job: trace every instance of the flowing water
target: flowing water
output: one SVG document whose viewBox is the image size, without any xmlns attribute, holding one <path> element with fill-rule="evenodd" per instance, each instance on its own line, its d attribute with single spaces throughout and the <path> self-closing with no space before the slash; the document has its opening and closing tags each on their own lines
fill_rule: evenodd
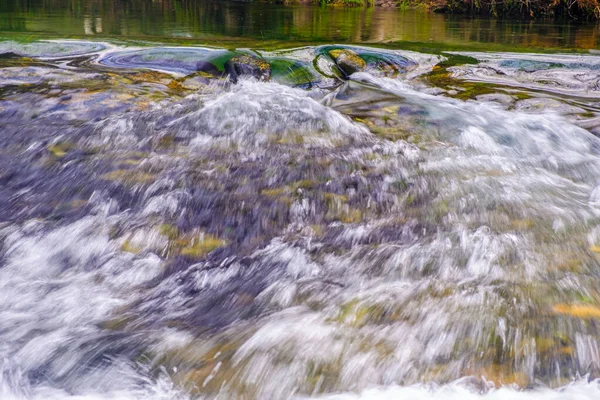
<svg viewBox="0 0 600 400">
<path fill-rule="evenodd" d="M 600 397 L 600 176 L 600 66 L 594 26 L 537 22 L 515 23 L 457 19 L 397 10 L 296 7 L 241 3 L 119 2 L 66 1 L 33 3 L 16 1 L 0 9 L 0 150 L 0 400 L 195 399 L 596 399 Z M 527 53 L 528 44 L 564 49 L 550 54 Z"/>
</svg>

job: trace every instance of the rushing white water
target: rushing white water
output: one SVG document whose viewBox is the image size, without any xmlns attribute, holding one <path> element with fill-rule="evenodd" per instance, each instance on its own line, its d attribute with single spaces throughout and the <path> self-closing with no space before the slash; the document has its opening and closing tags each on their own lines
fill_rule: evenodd
<svg viewBox="0 0 600 400">
<path fill-rule="evenodd" d="M 451 68 L 455 76 L 465 79 L 482 81 L 540 90 L 546 90 L 550 92 L 575 96 L 596 98 L 598 94 L 598 71 L 600 67 L 600 57 L 592 55 L 543 55 L 539 54 L 487 53 L 461 52 L 457 54 L 475 58 L 479 63 Z"/>
<path fill-rule="evenodd" d="M 313 57 L 316 64 L 303 77 L 320 70 L 332 73 L 308 89 L 242 76 L 235 85 L 202 71 L 178 80 L 162 73 L 194 70 L 194 56 L 234 53 L 190 49 L 105 49 L 99 60 L 65 62 L 64 58 L 102 49 L 67 42 L 66 49 L 46 52 L 12 43 L 0 48 L 20 56 L 59 54 L 60 65 L 22 67 L 13 63 L 31 63 L 12 54 L 0 72 L 7 78 L 0 102 L 0 129 L 4 130 L 0 200 L 5 221 L 0 227 L 0 398 L 12 400 L 71 399 L 303 399 L 590 399 L 599 397 L 600 337 L 598 330 L 600 226 L 599 193 L 600 141 L 562 108 L 542 111 L 486 101 L 452 99 L 448 88 L 432 88 L 423 76 L 445 58 L 394 51 L 380 57 L 408 67 L 406 72 L 358 72 L 342 83 L 325 47 L 264 54 L 299 70 Z M 597 71 L 568 57 L 531 57 L 551 69 Z M 468 54 L 513 69 L 513 56 Z M 196 78 L 196 90 L 184 85 Z M 589 110 L 594 104 L 578 99 Z"/>
<path fill-rule="evenodd" d="M 579 381 L 558 390 L 543 389 L 526 392 L 519 391 L 509 388 L 492 389 L 482 394 L 462 382 L 458 382 L 441 387 L 425 387 L 421 386 L 407 387 L 395 387 L 383 389 L 373 389 L 366 391 L 359 395 L 351 394 L 341 394 L 324 397 L 329 400 L 399 400 L 403 399 L 420 400 L 435 400 L 442 399 L 453 400 L 457 399 L 470 400 L 474 399 L 497 400 L 531 400 L 536 399 L 567 400 L 592 400 L 598 397 L 600 388 L 597 382 Z"/>
</svg>

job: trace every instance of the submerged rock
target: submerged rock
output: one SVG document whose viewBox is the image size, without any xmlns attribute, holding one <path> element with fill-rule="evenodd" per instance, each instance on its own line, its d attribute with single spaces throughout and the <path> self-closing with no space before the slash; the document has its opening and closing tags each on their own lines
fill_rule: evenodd
<svg viewBox="0 0 600 400">
<path fill-rule="evenodd" d="M 278 83 L 284 84 L 289 86 L 298 87 L 309 89 L 313 87 L 321 81 L 321 77 L 310 66 L 298 61 L 281 58 L 278 58 L 269 60 L 271 68 L 271 78 Z"/>
<path fill-rule="evenodd" d="M 203 73 L 211 75 L 216 76 L 222 75 L 223 71 L 221 70 L 216 66 L 212 63 L 208 61 L 198 61 L 196 64 L 196 68 L 197 72 Z"/>
<path fill-rule="evenodd" d="M 372 52 L 366 51 L 359 53 L 360 57 L 365 61 L 367 66 L 366 69 L 371 72 L 382 74 L 385 76 L 393 76 L 411 71 L 419 65 L 411 60 L 398 54 L 378 52 Z"/>
<path fill-rule="evenodd" d="M 45 64 L 41 62 L 28 57 L 25 57 L 13 52 L 9 52 L 1 53 L 0 51 L 0 68 L 11 67 L 16 67 L 39 66 L 45 66 Z"/>
<path fill-rule="evenodd" d="M 21 55 L 11 51 L 6 51 L 8 52 L 0 52 L 0 60 L 9 59 L 21 58 L 22 57 Z"/>
</svg>

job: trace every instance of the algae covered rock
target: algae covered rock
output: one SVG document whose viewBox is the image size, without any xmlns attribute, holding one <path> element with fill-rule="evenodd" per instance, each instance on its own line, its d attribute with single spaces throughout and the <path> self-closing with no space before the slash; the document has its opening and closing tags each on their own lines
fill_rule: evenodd
<svg viewBox="0 0 600 400">
<path fill-rule="evenodd" d="M 341 73 L 343 78 L 347 78 L 354 73 L 363 71 L 367 71 L 375 75 L 392 76 L 408 72 L 417 67 L 417 63 L 397 53 L 388 51 L 377 51 L 372 49 L 337 47 L 326 46 L 321 49 L 320 54 L 324 54 L 331 58 L 337 68 Z"/>
<path fill-rule="evenodd" d="M 249 54 L 238 54 L 229 59 L 224 66 L 225 71 L 228 73 L 232 82 L 237 82 L 238 77 L 243 75 L 255 77 L 260 80 L 268 80 L 271 73 L 271 68 L 268 62 L 262 58 Z"/>
<path fill-rule="evenodd" d="M 354 73 L 362 71 L 366 69 L 367 65 L 365 61 L 355 52 L 349 49 L 334 49 L 327 52 L 332 58 L 345 77 L 348 77 Z"/>
</svg>

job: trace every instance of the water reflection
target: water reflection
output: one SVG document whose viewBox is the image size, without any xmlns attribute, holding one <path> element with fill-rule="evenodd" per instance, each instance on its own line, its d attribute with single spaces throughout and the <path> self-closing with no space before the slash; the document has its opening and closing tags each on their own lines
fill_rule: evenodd
<svg viewBox="0 0 600 400">
<path fill-rule="evenodd" d="M 596 24 L 544 21 L 527 22 L 469 18 L 414 11 L 367 8 L 341 8 L 305 6 L 283 6 L 263 3 L 216 1 L 140 0 L 124 1 L 92 0 L 16 0 L 0 3 L 0 32 L 66 35 L 88 35 L 173 38 L 209 40 L 215 37 L 260 41 L 330 42 L 362 42 L 366 43 L 399 42 L 441 43 L 459 45 L 470 43 L 486 43 L 501 46 L 524 46 L 562 48 L 597 48 L 598 28 Z"/>
<path fill-rule="evenodd" d="M 85 17 L 84 20 L 84 31 L 86 35 L 89 35 L 100 34 L 103 32 L 102 27 L 102 18 L 100 17 L 93 19 L 90 17 Z"/>
</svg>

